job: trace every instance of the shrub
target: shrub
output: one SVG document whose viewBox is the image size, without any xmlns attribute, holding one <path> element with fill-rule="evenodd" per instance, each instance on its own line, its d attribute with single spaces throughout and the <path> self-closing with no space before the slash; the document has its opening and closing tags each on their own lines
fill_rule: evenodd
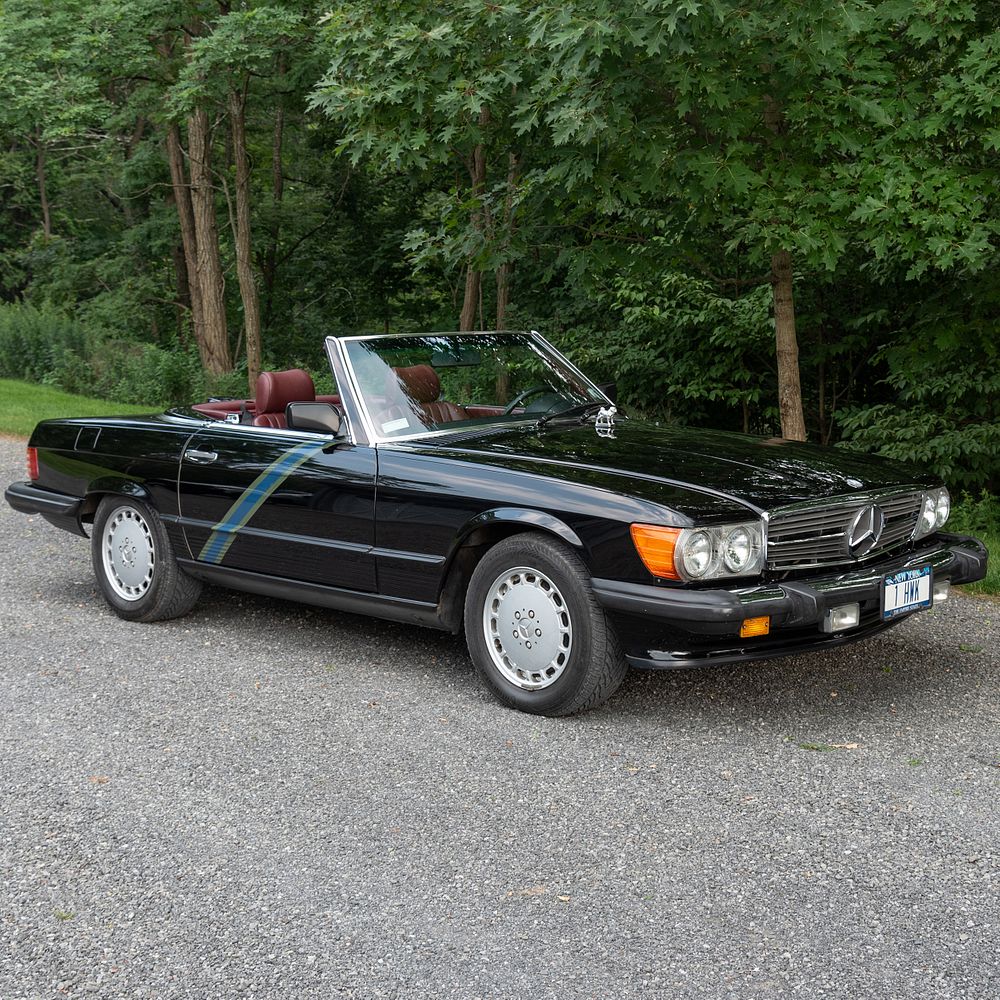
<svg viewBox="0 0 1000 1000">
<path fill-rule="evenodd" d="M 955 501 L 952 513 L 948 523 L 947 530 L 963 533 L 987 535 L 1000 538 L 1000 498 L 984 491 L 977 495 L 965 492 Z"/>
<path fill-rule="evenodd" d="M 86 353 L 86 337 L 82 326 L 77 322 L 54 310 L 47 308 L 39 309 L 31 305 L 0 303 L 0 377 L 4 377 L 38 382 L 51 380 L 56 369 L 71 369 Z"/>
<path fill-rule="evenodd" d="M 89 361 L 93 382 L 92 390 L 101 396 L 118 402 L 157 405 L 187 403 L 205 395 L 205 381 L 196 351 L 175 345 L 166 348 L 155 345 L 115 339 L 104 341 L 95 346 Z"/>
<path fill-rule="evenodd" d="M 173 343 L 163 346 L 110 337 L 102 327 L 84 328 L 83 324 L 50 308 L 37 308 L 29 304 L 0 304 L 0 376 L 43 383 L 69 392 L 101 397 L 118 402 L 146 405 L 164 405 L 190 402 L 206 394 L 206 382 L 196 350 Z M 245 382 L 245 374 L 235 373 L 231 378 Z"/>
</svg>

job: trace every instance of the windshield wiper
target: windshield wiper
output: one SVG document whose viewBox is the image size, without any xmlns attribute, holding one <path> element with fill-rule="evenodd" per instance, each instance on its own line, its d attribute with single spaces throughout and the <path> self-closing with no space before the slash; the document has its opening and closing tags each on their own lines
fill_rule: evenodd
<svg viewBox="0 0 1000 1000">
<path fill-rule="evenodd" d="M 536 427 L 540 428 L 550 421 L 559 418 L 573 417 L 575 416 L 586 417 L 591 410 L 602 408 L 605 405 L 603 401 L 590 401 L 585 403 L 577 404 L 568 408 L 552 412 L 546 413 L 540 416 L 536 422 Z"/>
</svg>

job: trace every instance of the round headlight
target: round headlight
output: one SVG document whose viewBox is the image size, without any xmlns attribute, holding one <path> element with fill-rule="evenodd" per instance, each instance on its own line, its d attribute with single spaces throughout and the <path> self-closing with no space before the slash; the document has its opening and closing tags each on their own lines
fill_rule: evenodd
<svg viewBox="0 0 1000 1000">
<path fill-rule="evenodd" d="M 932 494 L 924 494 L 922 506 L 920 515 L 915 533 L 918 538 L 930 533 L 934 529 L 936 521 L 936 497 Z"/>
<path fill-rule="evenodd" d="M 939 528 L 943 526 L 947 520 L 950 514 L 950 495 L 947 489 L 942 489 L 938 492 L 936 504 L 936 516 L 935 527 Z"/>
<path fill-rule="evenodd" d="M 745 528 L 739 527 L 730 532 L 726 537 L 722 546 L 723 561 L 727 570 L 733 573 L 738 573 L 746 568 L 750 562 L 753 554 L 753 544 L 749 533 Z"/>
<path fill-rule="evenodd" d="M 710 536 L 705 531 L 695 531 L 684 544 L 683 553 L 684 568 L 691 577 L 700 578 L 707 572 L 712 562 L 713 548 Z"/>
</svg>

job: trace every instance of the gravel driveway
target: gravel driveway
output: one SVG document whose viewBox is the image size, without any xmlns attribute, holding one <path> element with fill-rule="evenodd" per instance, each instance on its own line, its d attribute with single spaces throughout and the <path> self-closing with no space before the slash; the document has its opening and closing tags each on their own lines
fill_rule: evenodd
<svg viewBox="0 0 1000 1000">
<path fill-rule="evenodd" d="M 140 626 L 114 618 L 96 593 L 86 542 L 0 506 L 0 998 L 120 997 L 399 998 L 690 997 L 998 998 L 999 978 L 1000 604 L 959 597 L 862 646 L 738 668 L 631 675 L 619 695 L 599 711 L 566 721 L 529 717 L 498 707 L 476 683 L 461 638 L 212 589 L 185 620 Z M 22 477 L 23 443 L 0 440 L 0 484 Z"/>
</svg>

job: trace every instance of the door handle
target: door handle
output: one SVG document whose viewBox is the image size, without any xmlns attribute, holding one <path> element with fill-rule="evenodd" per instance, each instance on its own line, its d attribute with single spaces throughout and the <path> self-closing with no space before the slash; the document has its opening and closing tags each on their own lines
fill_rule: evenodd
<svg viewBox="0 0 1000 1000">
<path fill-rule="evenodd" d="M 184 454 L 185 458 L 193 463 L 200 464 L 208 464 L 217 460 L 218 456 L 216 452 L 208 451 L 204 451 L 196 449 L 187 449 Z"/>
</svg>

